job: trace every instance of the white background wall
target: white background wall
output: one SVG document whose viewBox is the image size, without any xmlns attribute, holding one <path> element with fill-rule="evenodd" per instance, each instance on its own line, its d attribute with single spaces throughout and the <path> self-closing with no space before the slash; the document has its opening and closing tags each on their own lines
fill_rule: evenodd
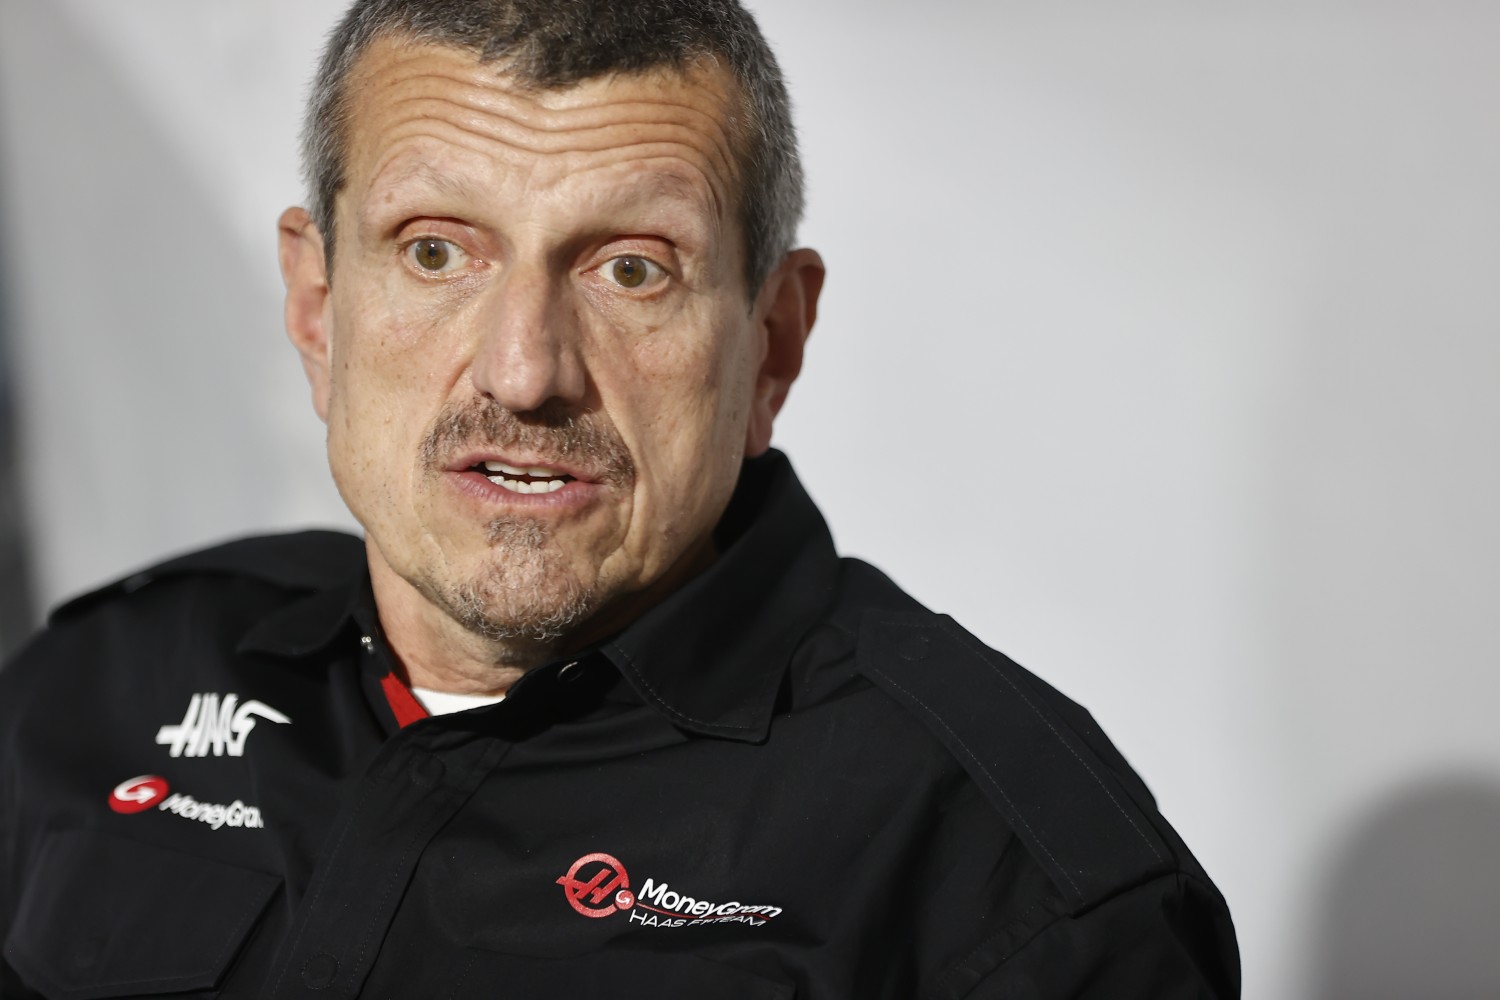
<svg viewBox="0 0 1500 1000">
<path fill-rule="evenodd" d="M 1500 732 L 1493 707 L 1500 702 L 1500 335 L 1500 5 L 1462 2 L 1264 2 L 1247 8 L 1154 0 L 1132 4 L 761 0 L 756 6 L 793 86 L 811 184 L 804 241 L 824 251 L 831 273 L 807 371 L 777 431 L 848 552 L 863 556 L 1089 706 L 1144 775 L 1230 900 L 1240 929 L 1248 998 L 1500 996 Z M 320 431 L 280 325 L 273 219 L 300 196 L 293 145 L 304 85 L 340 0 L 0 0 L 0 252 L 16 341 L 27 495 L 45 603 L 171 551 L 251 529 L 347 522 L 323 466 Z"/>
</svg>

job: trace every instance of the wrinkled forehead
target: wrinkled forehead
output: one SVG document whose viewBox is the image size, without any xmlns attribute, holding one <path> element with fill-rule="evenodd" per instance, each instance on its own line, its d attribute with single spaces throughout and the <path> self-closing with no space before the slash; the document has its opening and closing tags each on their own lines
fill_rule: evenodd
<svg viewBox="0 0 1500 1000">
<path fill-rule="evenodd" d="M 713 62 L 701 61 L 682 70 L 666 67 L 638 73 L 607 75 L 556 88 L 538 88 L 512 76 L 503 61 L 482 63 L 473 52 L 447 46 L 387 37 L 374 41 L 349 74 L 345 142 L 344 193 L 360 197 L 375 184 L 412 171 L 438 176 L 433 149 L 450 149 L 457 160 L 467 156 L 526 164 L 527 170 L 565 174 L 584 165 L 649 161 L 670 175 L 674 168 L 685 185 L 700 184 L 725 222 L 736 206 L 738 165 L 735 129 L 742 119 L 733 79 Z"/>
</svg>

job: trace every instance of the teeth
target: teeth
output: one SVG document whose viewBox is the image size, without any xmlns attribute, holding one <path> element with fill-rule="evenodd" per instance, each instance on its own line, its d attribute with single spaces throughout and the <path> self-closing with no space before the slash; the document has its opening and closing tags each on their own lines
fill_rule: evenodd
<svg viewBox="0 0 1500 1000">
<path fill-rule="evenodd" d="M 560 479 L 551 479 L 543 481 L 531 482 L 509 479 L 496 475 L 486 477 L 492 482 L 512 492 L 523 494 L 537 494 L 554 492 L 562 488 L 566 484 Z"/>
<path fill-rule="evenodd" d="M 483 463 L 485 470 L 492 473 L 504 473 L 514 476 L 527 475 L 536 478 L 552 479 L 559 478 L 561 474 L 555 470 L 547 467 L 518 467 L 496 461 L 487 461 Z"/>
</svg>

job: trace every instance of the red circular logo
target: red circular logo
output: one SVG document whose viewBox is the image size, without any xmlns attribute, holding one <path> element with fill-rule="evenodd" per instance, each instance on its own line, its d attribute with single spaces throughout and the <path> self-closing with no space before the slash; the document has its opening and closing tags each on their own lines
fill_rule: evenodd
<svg viewBox="0 0 1500 1000">
<path fill-rule="evenodd" d="M 152 807 L 166 797 L 169 791 L 168 783 L 162 777 L 154 775 L 142 775 L 123 782 L 115 787 L 108 799 L 108 804 L 113 811 L 123 814 L 132 814 L 141 812 Z"/>
<path fill-rule="evenodd" d="M 626 868 L 609 854 L 595 853 L 584 856 L 573 863 L 567 874 L 557 879 L 555 883 L 563 886 L 568 902 L 578 913 L 591 918 L 605 917 L 634 905 L 634 895 L 628 891 L 630 885 Z M 604 906 L 600 905 L 613 896 L 613 900 Z"/>
</svg>

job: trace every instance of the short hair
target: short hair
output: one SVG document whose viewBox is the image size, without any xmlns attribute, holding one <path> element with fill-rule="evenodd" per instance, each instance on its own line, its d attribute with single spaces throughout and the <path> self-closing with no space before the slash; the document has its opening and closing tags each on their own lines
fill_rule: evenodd
<svg viewBox="0 0 1500 1000">
<path fill-rule="evenodd" d="M 664 68 L 685 72 L 699 59 L 726 65 L 737 87 L 738 107 L 727 109 L 738 174 L 738 214 L 744 242 L 745 276 L 752 302 L 762 283 L 793 244 L 803 207 L 803 182 L 789 100 L 778 64 L 752 16 L 734 0 L 356 0 L 330 35 L 309 100 L 302 137 L 303 167 L 309 190 L 309 214 L 324 236 L 327 265 L 331 275 L 334 249 L 334 200 L 346 181 L 351 99 L 347 82 L 356 63 L 375 40 L 389 36 L 473 51 L 482 63 L 503 61 L 506 71 L 523 86 L 552 90 L 610 74 L 629 74 Z"/>
</svg>

